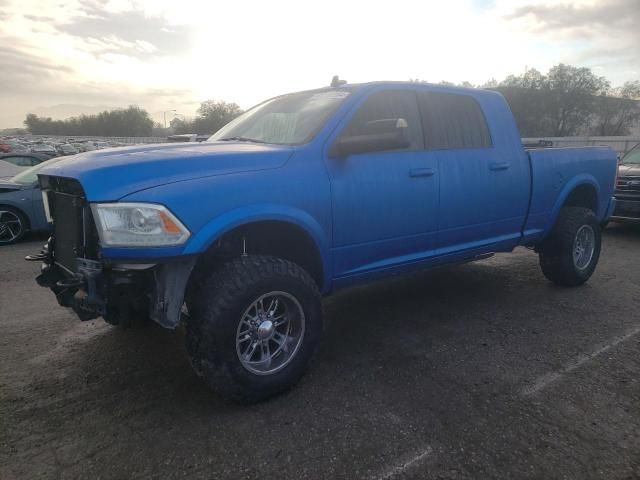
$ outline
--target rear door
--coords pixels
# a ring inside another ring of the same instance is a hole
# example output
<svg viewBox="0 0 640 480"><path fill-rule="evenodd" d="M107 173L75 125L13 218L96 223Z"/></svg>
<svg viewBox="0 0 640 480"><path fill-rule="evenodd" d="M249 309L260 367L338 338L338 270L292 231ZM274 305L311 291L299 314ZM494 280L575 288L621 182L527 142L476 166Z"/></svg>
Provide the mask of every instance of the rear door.
<svg viewBox="0 0 640 480"><path fill-rule="evenodd" d="M347 118L330 143L343 136L358 136L368 122L392 119L404 119L408 125L411 144L407 149L352 154L345 158L326 158L331 181L332 195L334 257L334 275L338 277L369 272L424 258L434 247L433 240L437 223L437 201L438 192L436 159L424 154L421 122L417 104L416 90L411 89L385 89L371 93L356 109L351 118Z"/></svg>
<svg viewBox="0 0 640 480"><path fill-rule="evenodd" d="M437 155L440 180L438 236L437 240L438 254L445 254L484 246L489 244L518 241L529 203L530 174L527 162L520 157L525 153L520 147L518 156L514 156L512 148L502 148L503 140L499 138L501 132L492 132L479 102L471 95L445 92L421 91L418 95L424 130L425 148ZM491 113L499 116L499 110Z"/></svg>

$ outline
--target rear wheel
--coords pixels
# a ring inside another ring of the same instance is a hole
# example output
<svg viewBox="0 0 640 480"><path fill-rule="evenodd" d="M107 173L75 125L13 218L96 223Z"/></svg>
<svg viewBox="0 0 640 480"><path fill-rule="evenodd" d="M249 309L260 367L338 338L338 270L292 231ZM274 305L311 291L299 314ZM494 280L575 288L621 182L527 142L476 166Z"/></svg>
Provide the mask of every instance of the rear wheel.
<svg viewBox="0 0 640 480"><path fill-rule="evenodd" d="M187 321L187 349L194 369L210 387L228 399L244 403L260 401L287 390L297 382L305 372L318 344L322 329L322 320L320 296L316 284L304 270L294 263L277 258L262 256L249 256L226 263L214 272L199 286L195 286L187 298L189 317Z"/></svg>
<svg viewBox="0 0 640 480"><path fill-rule="evenodd" d="M23 238L27 230L27 218L19 211L10 207L0 206L0 245L12 244L17 242Z"/></svg>
<svg viewBox="0 0 640 480"><path fill-rule="evenodd" d="M557 284L565 286L577 286L586 282L595 270L601 253L601 227L594 213L587 208L575 207L564 207L561 212L549 238L544 241L539 250L540 264L544 275L550 280Z"/></svg>

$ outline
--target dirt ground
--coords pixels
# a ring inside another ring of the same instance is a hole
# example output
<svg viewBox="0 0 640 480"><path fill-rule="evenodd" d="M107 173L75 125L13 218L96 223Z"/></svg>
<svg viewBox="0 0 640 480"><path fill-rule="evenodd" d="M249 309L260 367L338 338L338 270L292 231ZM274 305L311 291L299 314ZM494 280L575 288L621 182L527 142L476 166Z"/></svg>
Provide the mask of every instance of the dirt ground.
<svg viewBox="0 0 640 480"><path fill-rule="evenodd" d="M553 286L541 275L534 252L523 249L485 261L425 273L345 291L325 300L326 330L318 356L302 382L288 394L257 406L243 407L224 403L192 374L184 350L184 334L157 328L121 330L98 320L80 323L69 310L58 307L52 294L34 283L39 266L22 261L23 255L39 250L42 238L0 249L0 476L1 480L43 478L198 478L207 479L266 478L483 478L640 479L640 228L614 226L606 230L601 264L589 284L572 290Z"/></svg>

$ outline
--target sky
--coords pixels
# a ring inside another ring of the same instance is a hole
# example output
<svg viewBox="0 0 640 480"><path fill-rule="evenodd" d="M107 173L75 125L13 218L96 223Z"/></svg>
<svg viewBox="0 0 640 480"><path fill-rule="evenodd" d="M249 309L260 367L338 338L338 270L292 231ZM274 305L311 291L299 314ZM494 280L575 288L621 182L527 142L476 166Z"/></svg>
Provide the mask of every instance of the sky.
<svg viewBox="0 0 640 480"><path fill-rule="evenodd" d="M0 128L19 127L29 112L58 118L136 104L148 110L156 120L172 119L174 112L191 118L202 100L226 100L247 108L273 95L328 85L334 73L351 82L418 79L434 82L443 80L479 84L534 68L544 72L559 62L590 68L616 85L640 78L640 0L574 1L516 0L366 0L362 1L336 0L208 0L0 0Z"/></svg>

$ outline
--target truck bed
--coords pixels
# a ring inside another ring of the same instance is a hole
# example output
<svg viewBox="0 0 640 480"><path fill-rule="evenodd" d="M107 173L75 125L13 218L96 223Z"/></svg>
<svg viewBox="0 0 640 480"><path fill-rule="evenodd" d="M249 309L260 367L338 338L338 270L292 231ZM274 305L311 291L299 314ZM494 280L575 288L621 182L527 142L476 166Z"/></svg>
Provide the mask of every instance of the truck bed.
<svg viewBox="0 0 640 480"><path fill-rule="evenodd" d="M528 218L523 231L525 241L534 241L544 236L554 223L561 207L575 186L584 183L595 190L599 203L593 207L599 220L605 217L614 189L614 184L605 180L615 178L617 166L616 153L608 147L583 147L555 148L543 147L541 148L525 149L529 158L531 171L531 201ZM602 192L601 184L608 190Z"/></svg>

